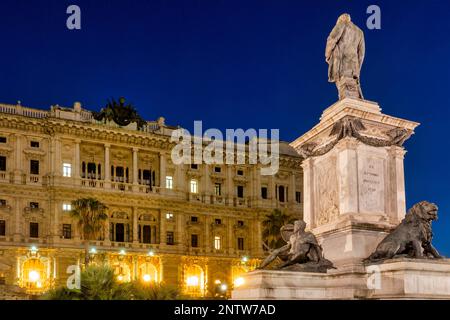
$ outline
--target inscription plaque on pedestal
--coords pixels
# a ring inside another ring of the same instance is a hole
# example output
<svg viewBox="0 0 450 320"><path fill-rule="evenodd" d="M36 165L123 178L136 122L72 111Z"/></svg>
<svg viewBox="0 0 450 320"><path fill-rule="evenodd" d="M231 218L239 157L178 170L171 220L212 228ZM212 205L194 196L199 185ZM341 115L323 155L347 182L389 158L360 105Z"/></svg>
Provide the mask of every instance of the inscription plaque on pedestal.
<svg viewBox="0 0 450 320"><path fill-rule="evenodd" d="M360 210L362 212L368 212L372 213L385 212L385 188L384 179L385 169L384 171L385 164L385 160L380 158L372 157L362 157L359 162L359 188Z"/></svg>

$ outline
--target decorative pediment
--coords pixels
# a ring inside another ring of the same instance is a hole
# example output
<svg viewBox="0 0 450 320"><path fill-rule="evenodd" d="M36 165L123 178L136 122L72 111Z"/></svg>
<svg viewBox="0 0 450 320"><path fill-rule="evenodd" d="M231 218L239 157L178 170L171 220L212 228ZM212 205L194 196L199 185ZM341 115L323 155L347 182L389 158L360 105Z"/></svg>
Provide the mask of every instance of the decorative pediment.
<svg viewBox="0 0 450 320"><path fill-rule="evenodd" d="M278 179L283 180L284 180L288 178L290 174L289 173L289 172L284 171L280 171L275 175Z"/></svg>
<svg viewBox="0 0 450 320"><path fill-rule="evenodd" d="M155 222L158 220L151 214L141 214L138 219L140 221L146 221Z"/></svg>
<svg viewBox="0 0 450 320"><path fill-rule="evenodd" d="M46 154L46 152L42 150L30 148L27 148L22 151L26 154L27 159L34 158L42 159Z"/></svg>
<svg viewBox="0 0 450 320"><path fill-rule="evenodd" d="M14 150L13 148L7 145L1 145L0 148L0 155L7 156Z"/></svg>
<svg viewBox="0 0 450 320"><path fill-rule="evenodd" d="M111 216L111 218L124 220L128 220L129 219L129 215L126 212L120 211L116 212L113 212Z"/></svg>

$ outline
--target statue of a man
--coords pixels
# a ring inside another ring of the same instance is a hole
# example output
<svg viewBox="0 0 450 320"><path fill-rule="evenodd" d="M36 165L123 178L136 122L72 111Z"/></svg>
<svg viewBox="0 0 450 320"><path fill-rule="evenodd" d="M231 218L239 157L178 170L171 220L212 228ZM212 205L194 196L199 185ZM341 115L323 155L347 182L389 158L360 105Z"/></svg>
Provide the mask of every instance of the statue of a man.
<svg viewBox="0 0 450 320"><path fill-rule="evenodd" d="M263 261L259 268L262 269L266 267L278 257L284 262L276 268L283 269L292 266L297 270L315 272L326 272L326 270L333 267L331 262L327 260L323 257L322 249L318 243L314 235L310 232L305 231L306 223L301 220L296 220L294 225L290 224L282 227L280 231L283 238L287 243L286 245L278 249L273 250L269 256Z"/></svg>
<svg viewBox="0 0 450 320"><path fill-rule="evenodd" d="M329 65L328 77L330 82L335 82L339 93L339 99L350 97L363 99L360 83L360 72L365 53L365 48L364 35L361 29L351 22L350 14L342 14L338 19L337 23L328 37L325 52L326 61Z"/></svg>

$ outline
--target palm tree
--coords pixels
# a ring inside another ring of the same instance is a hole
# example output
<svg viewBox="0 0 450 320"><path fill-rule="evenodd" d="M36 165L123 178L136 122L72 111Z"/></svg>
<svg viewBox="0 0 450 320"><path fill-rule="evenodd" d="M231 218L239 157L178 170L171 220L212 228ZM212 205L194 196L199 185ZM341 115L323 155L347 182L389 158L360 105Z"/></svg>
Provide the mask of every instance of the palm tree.
<svg viewBox="0 0 450 320"><path fill-rule="evenodd" d="M81 274L81 289L69 289L66 287L58 287L47 292L41 299L48 300L170 300L187 299L179 291L177 287L161 283L143 283L137 280L129 283L122 283L118 282L113 270L110 266L104 265L91 265L84 269Z"/></svg>
<svg viewBox="0 0 450 320"><path fill-rule="evenodd" d="M283 225L294 222L295 218L284 212L278 209L274 209L272 212L266 215L266 219L262 222L263 228L263 240L270 249L275 249L280 247L284 245L285 243L280 234L280 229Z"/></svg>
<svg viewBox="0 0 450 320"><path fill-rule="evenodd" d="M72 201L72 208L71 215L77 222L78 227L81 232L82 239L84 240L85 250L85 266L87 267L89 263L89 241L98 240L101 235L103 235L108 217L106 213L107 206L95 198L88 197L90 198L82 198Z"/></svg>

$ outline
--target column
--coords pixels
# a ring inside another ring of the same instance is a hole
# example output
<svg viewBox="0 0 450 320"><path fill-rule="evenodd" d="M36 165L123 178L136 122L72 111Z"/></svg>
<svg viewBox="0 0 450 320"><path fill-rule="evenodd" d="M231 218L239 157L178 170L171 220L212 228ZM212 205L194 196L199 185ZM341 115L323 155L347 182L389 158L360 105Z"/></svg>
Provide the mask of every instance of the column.
<svg viewBox="0 0 450 320"><path fill-rule="evenodd" d="M259 166L255 166L254 171L254 182L255 186L254 201L255 205L258 206L260 205L261 193L261 175L260 168Z"/></svg>
<svg viewBox="0 0 450 320"><path fill-rule="evenodd" d="M134 191L138 191L138 150L140 149L136 148L134 148L132 149L133 153L133 173L132 177L133 181L133 189Z"/></svg>
<svg viewBox="0 0 450 320"><path fill-rule="evenodd" d="M271 204L272 207L275 207L276 203L276 195L275 184L275 180L274 175L270 175L269 178L269 192Z"/></svg>
<svg viewBox="0 0 450 320"><path fill-rule="evenodd" d="M166 223L167 219L166 218L165 213L162 209L160 212L160 218L159 237L159 244L161 245L165 245L166 243Z"/></svg>
<svg viewBox="0 0 450 320"><path fill-rule="evenodd" d="M233 225L233 219L231 218L229 218L227 222L228 240L228 253L230 254L234 254L235 251L234 248L235 237L233 235L233 231L234 229L232 223Z"/></svg>
<svg viewBox="0 0 450 320"><path fill-rule="evenodd" d="M75 159L74 172L75 184L80 184L81 177L80 172L80 145L81 141L82 140L78 139L76 140L75 141Z"/></svg>
<svg viewBox="0 0 450 320"><path fill-rule="evenodd" d="M17 184L21 184L22 182L22 135L17 135L15 136L16 142L15 156L14 177L14 182Z"/></svg>
<svg viewBox="0 0 450 320"><path fill-rule="evenodd" d="M260 222L257 217L255 221L256 227L256 242L255 240L256 246L255 251L257 256L262 256L263 254L262 243L262 231L261 222Z"/></svg>
<svg viewBox="0 0 450 320"><path fill-rule="evenodd" d="M393 223L399 223L404 217L406 213L405 187L404 172L404 156L406 152L403 147L393 146L389 148L389 160L390 164L389 166L390 176L392 180L389 184L392 189L387 191L391 194L386 197L388 199L392 199L392 201L389 201L391 207L389 211L390 216L394 220Z"/></svg>
<svg viewBox="0 0 450 320"><path fill-rule="evenodd" d="M313 190L314 186L313 181L313 158L308 158L310 159L306 159L302 162L303 174L303 187L304 205L303 203L304 208L303 219L306 223L309 230L315 227L314 210L313 212L314 204L314 194Z"/></svg>
<svg viewBox="0 0 450 320"><path fill-rule="evenodd" d="M175 165L175 169L174 186L177 192L185 192L184 185L184 180L183 165L181 164L177 165Z"/></svg>
<svg viewBox="0 0 450 320"><path fill-rule="evenodd" d="M227 189L227 195L228 199L227 204L229 205L233 205L234 199L234 191L233 184L234 186L233 179L233 166L231 165L227 165L226 181Z"/></svg>
<svg viewBox="0 0 450 320"><path fill-rule="evenodd" d="M53 171L51 173L56 176L59 177L62 175L62 164L61 145L61 140L58 138L54 138L55 142L55 148L54 153L55 151L54 160L54 165L51 170Z"/></svg>
<svg viewBox="0 0 450 320"><path fill-rule="evenodd" d="M55 200L53 195L52 194L52 199L50 200L50 204L51 212L53 212L52 232L53 236L53 242L55 243L59 242L60 238L60 234L59 215L60 209L59 205L61 205Z"/></svg>
<svg viewBox="0 0 450 320"><path fill-rule="evenodd" d="M132 213L133 225L132 232L133 244L137 244L139 243L138 234L138 211L136 207L132 207Z"/></svg>
<svg viewBox="0 0 450 320"><path fill-rule="evenodd" d="M15 201L15 210L14 233L13 238L15 242L21 242L23 234L21 226L21 219L23 206L22 208L22 202L20 198L16 198Z"/></svg>
<svg viewBox="0 0 450 320"><path fill-rule="evenodd" d="M206 164L204 164L203 167L204 168L203 173L203 193L205 196L205 203L207 204L211 203L211 196L210 198L211 192L210 178L209 171L209 166Z"/></svg>
<svg viewBox="0 0 450 320"><path fill-rule="evenodd" d="M359 142L354 138L345 138L340 141L336 147L338 148L337 172L339 188L340 195L346 195L345 197L341 196L339 198L339 211L341 215L347 213L355 213L359 212L358 203L358 176L357 153L356 149Z"/></svg>
<svg viewBox="0 0 450 320"><path fill-rule="evenodd" d="M162 151L160 154L160 188L164 188L165 189L166 170L166 157L164 153Z"/></svg>
<svg viewBox="0 0 450 320"><path fill-rule="evenodd" d="M104 170L104 187L106 188L110 188L111 186L111 174L110 155L110 144L105 144L104 147L104 163L105 161Z"/></svg>
<svg viewBox="0 0 450 320"><path fill-rule="evenodd" d="M291 176L291 180L289 188L290 192L290 199L289 199L291 203L296 204L296 184L295 182L296 178L295 173L292 173Z"/></svg>
<svg viewBox="0 0 450 320"><path fill-rule="evenodd" d="M210 253L212 248L213 248L213 242L210 236L210 234L213 232L209 229L211 228L209 220L207 216L205 219L205 241L204 245L205 251L206 253ZM222 243L222 246L224 246L224 243ZM214 238L214 233L213 236ZM223 242L224 238L222 241Z"/></svg>

